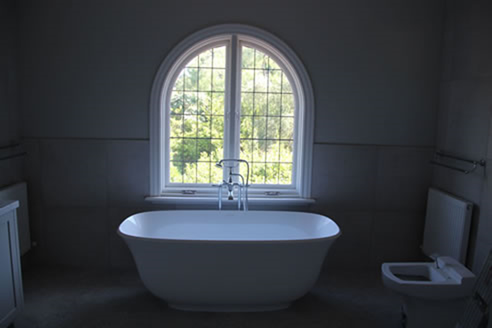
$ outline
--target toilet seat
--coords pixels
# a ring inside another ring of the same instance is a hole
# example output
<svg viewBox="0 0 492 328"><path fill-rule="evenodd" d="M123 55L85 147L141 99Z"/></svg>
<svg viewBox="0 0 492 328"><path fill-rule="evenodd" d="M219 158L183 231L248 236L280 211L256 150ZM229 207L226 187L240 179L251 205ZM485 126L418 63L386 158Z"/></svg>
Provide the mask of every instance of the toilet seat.
<svg viewBox="0 0 492 328"><path fill-rule="evenodd" d="M459 262L450 257L439 257L436 262L389 263L382 264L382 270L383 282L385 286L403 295L432 300L448 300L462 298L469 295L473 287L475 279L475 275Z"/></svg>

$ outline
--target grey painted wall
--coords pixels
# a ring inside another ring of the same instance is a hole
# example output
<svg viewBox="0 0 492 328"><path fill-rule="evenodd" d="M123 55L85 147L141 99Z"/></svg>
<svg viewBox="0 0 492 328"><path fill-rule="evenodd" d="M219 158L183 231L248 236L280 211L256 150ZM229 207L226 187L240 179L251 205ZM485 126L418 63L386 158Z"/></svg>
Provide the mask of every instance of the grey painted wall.
<svg viewBox="0 0 492 328"><path fill-rule="evenodd" d="M492 181L491 177L492 149L492 2L485 0L455 0L447 2L446 32L443 62L444 66L441 84L441 102L438 121L437 146L442 149L474 159L487 158L487 165L485 169L478 169L475 173L466 175L443 168L435 167L433 174L433 184L445 190L470 200L476 204L473 220L468 260L474 271L478 272L489 251L492 247Z"/></svg>
<svg viewBox="0 0 492 328"><path fill-rule="evenodd" d="M20 141L19 109L17 103L18 94L17 81L17 44L18 38L17 11L14 0L8 0L4 1L0 1L0 40L2 40L0 44L0 147L11 145ZM16 158L0 160L0 187L2 187L22 180L22 166L23 160L21 156ZM0 148L0 158L7 157L22 151L18 148Z"/></svg>
<svg viewBox="0 0 492 328"><path fill-rule="evenodd" d="M437 98L435 91L438 85L442 26L442 1L402 1L380 0L368 2L359 0L339 1L270 1L268 6L262 1L162 1L158 0L132 1L26 1L22 2L22 63L23 93L30 97L22 97L23 136L30 137L134 138L145 139L149 136L148 111L149 91L158 66L171 48L189 34L206 26L230 22L251 24L272 32L290 45L307 67L315 89L317 110L316 142L322 142L434 146Z"/></svg>
<svg viewBox="0 0 492 328"><path fill-rule="evenodd" d="M197 1L126 1L116 0L94 1L20 0L20 37L22 133L28 152L26 174L35 196L31 200L33 238L40 244L34 251L42 262L104 267L116 267L132 265L128 252L115 233L117 225L129 214L154 207L142 201L149 187L149 143L148 104L153 77L169 50L186 36L201 28L222 23L242 23L257 26L273 33L290 45L306 66L314 87L316 106L313 195L318 202L309 209L333 217L341 226L344 233L328 258L327 264L357 267L377 266L386 260L408 260L417 258L421 236L426 193L431 181L431 168L428 162L432 155L435 140L444 12L443 1L413 0L286 1Z"/></svg>

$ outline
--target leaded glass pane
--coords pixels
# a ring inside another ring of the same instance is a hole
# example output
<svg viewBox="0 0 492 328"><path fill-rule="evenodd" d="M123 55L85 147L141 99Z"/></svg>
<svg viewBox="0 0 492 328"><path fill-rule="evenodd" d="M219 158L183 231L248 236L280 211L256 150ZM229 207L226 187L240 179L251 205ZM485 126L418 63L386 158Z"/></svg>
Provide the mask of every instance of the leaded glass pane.
<svg viewBox="0 0 492 328"><path fill-rule="evenodd" d="M282 74L283 74L281 70L270 70L269 75L269 84L268 88L269 92L273 92L278 93L282 92Z"/></svg>
<svg viewBox="0 0 492 328"><path fill-rule="evenodd" d="M211 127L212 125L211 132L211 137L216 139L218 138L223 139L224 129L224 117L222 116L215 115L211 117Z"/></svg>
<svg viewBox="0 0 492 328"><path fill-rule="evenodd" d="M243 69L241 73L241 91L244 92L252 92L254 91L255 81L255 70L253 69Z"/></svg>
<svg viewBox="0 0 492 328"><path fill-rule="evenodd" d="M253 115L254 105L254 94L252 93L247 93L243 92L241 96L241 115Z"/></svg>
<svg viewBox="0 0 492 328"><path fill-rule="evenodd" d="M224 93L217 92L213 92L212 95L212 104L211 102L212 110L212 114L217 115L224 115Z"/></svg>
<svg viewBox="0 0 492 328"><path fill-rule="evenodd" d="M212 49L211 49L201 53L198 57L198 63L199 67L205 67L210 68L212 67L212 63L213 53Z"/></svg>
<svg viewBox="0 0 492 328"><path fill-rule="evenodd" d="M275 140L268 140L266 146L267 144L266 153L266 162L273 163L278 162L279 160L279 141Z"/></svg>
<svg viewBox="0 0 492 328"><path fill-rule="evenodd" d="M279 184L290 184L292 181L292 164L286 164L280 163L279 166Z"/></svg>
<svg viewBox="0 0 492 328"><path fill-rule="evenodd" d="M172 161L170 167L170 182L173 183L182 183L183 181L183 163L181 162L176 162Z"/></svg>
<svg viewBox="0 0 492 328"><path fill-rule="evenodd" d="M244 116L244 114L241 118L240 134L240 138L243 139L251 139L253 134L253 117L251 116Z"/></svg>
<svg viewBox="0 0 492 328"><path fill-rule="evenodd" d="M199 91L208 91L212 90L212 69L210 68L200 68L199 71L199 78L198 87Z"/></svg>
<svg viewBox="0 0 492 328"><path fill-rule="evenodd" d="M254 68L255 52L256 51L252 48L248 47L243 47L242 55L242 67L245 68Z"/></svg>
<svg viewBox="0 0 492 328"><path fill-rule="evenodd" d="M223 142L223 140L221 139L212 139L211 144L212 142L211 158L214 163L222 159L224 155Z"/></svg>
<svg viewBox="0 0 492 328"><path fill-rule="evenodd" d="M256 49L255 50L255 66L254 64L255 69L267 69L268 67L268 61L269 57L267 55L260 51Z"/></svg>
<svg viewBox="0 0 492 328"><path fill-rule="evenodd" d="M280 116L281 114L281 94L275 94L272 93L268 94L268 114L271 116Z"/></svg>
<svg viewBox="0 0 492 328"><path fill-rule="evenodd" d="M225 69L216 69L214 68L212 72L212 90L216 92L218 91L222 93L225 89Z"/></svg>
<svg viewBox="0 0 492 328"><path fill-rule="evenodd" d="M183 132L182 128L183 124L183 115L170 115L170 137L173 138L179 138L183 136Z"/></svg>
<svg viewBox="0 0 492 328"><path fill-rule="evenodd" d="M195 162L185 162L184 164L183 183L196 183L196 181L197 169L196 171L197 163Z"/></svg>
<svg viewBox="0 0 492 328"><path fill-rule="evenodd" d="M213 68L225 68L226 66L226 47L224 46L221 47L213 48Z"/></svg>
<svg viewBox="0 0 492 328"><path fill-rule="evenodd" d="M184 111L183 107L184 103L184 93L181 91L176 90L178 91L173 91L171 95L170 106L170 110L171 114L183 114Z"/></svg>
<svg viewBox="0 0 492 328"><path fill-rule="evenodd" d="M267 138L276 140L280 139L280 117L277 117L273 116L268 118L267 129Z"/></svg>
<svg viewBox="0 0 492 328"><path fill-rule="evenodd" d="M196 91L198 86L198 69L194 67L186 67L184 70L184 89L187 91Z"/></svg>
<svg viewBox="0 0 492 328"><path fill-rule="evenodd" d="M255 93L253 94L254 98L254 115L265 116L267 115L267 107L268 101L267 94L263 93Z"/></svg>
<svg viewBox="0 0 492 328"><path fill-rule="evenodd" d="M267 163L265 167L265 172L266 174L265 179L265 183L270 184L278 184L279 166L279 164L277 163Z"/></svg>
<svg viewBox="0 0 492 328"><path fill-rule="evenodd" d="M280 139L285 140L293 140L294 121L294 117L282 117L281 120L280 135Z"/></svg>
<svg viewBox="0 0 492 328"><path fill-rule="evenodd" d="M169 150L170 163L169 168L169 183L205 183L218 182L216 169L212 169L213 164L223 157L224 121L225 60L225 45L204 51L189 61L179 74L172 89L170 98L169 133L170 137Z"/></svg>
<svg viewBox="0 0 492 328"><path fill-rule="evenodd" d="M197 136L197 119L196 115L184 115L183 118L183 137L188 138L196 138Z"/></svg>
<svg viewBox="0 0 492 328"><path fill-rule="evenodd" d="M268 92L268 81L269 71L267 70L257 70L259 69L255 70L254 79L254 92Z"/></svg>
<svg viewBox="0 0 492 328"><path fill-rule="evenodd" d="M294 98L292 94L282 94L282 115L285 116L294 116Z"/></svg>
<svg viewBox="0 0 492 328"><path fill-rule="evenodd" d="M292 176L294 125L294 100L291 87L288 79L278 63L271 57L259 50L252 47L242 46L241 95L240 151L241 158L248 160L252 164L251 177L251 183L268 184L292 184Z"/></svg>
<svg viewBox="0 0 492 328"><path fill-rule="evenodd" d="M211 183L211 163L209 162L198 162L197 165L197 179L196 183Z"/></svg>
<svg viewBox="0 0 492 328"><path fill-rule="evenodd" d="M170 138L170 143L171 155L170 157L171 161L182 161L183 159L183 149L182 138Z"/></svg>

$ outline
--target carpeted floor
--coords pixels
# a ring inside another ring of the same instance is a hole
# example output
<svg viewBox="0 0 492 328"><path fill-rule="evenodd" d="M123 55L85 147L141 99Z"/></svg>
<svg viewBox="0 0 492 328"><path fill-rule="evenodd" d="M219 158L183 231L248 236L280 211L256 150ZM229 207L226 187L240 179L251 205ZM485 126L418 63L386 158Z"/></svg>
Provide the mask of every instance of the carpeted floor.
<svg viewBox="0 0 492 328"><path fill-rule="evenodd" d="M222 328L257 327L289 327L312 328L388 327L400 328L400 300L382 286L379 271L326 271L313 290L286 310L256 313L218 313L184 312L168 308L165 302L153 296L144 288L135 272L106 272L48 269L31 269L24 274L25 309L16 321L15 328L66 328L160 327L218 327Z"/></svg>

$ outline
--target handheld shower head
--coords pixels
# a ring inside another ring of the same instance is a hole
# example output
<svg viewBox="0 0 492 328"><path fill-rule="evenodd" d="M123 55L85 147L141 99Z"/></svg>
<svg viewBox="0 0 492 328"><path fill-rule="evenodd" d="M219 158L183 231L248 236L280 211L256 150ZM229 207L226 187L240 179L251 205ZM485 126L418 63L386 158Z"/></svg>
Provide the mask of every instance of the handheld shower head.
<svg viewBox="0 0 492 328"><path fill-rule="evenodd" d="M223 167L230 168L234 168L238 166L239 165L239 161L235 159L222 159L215 164L216 167L221 168L225 168Z"/></svg>

